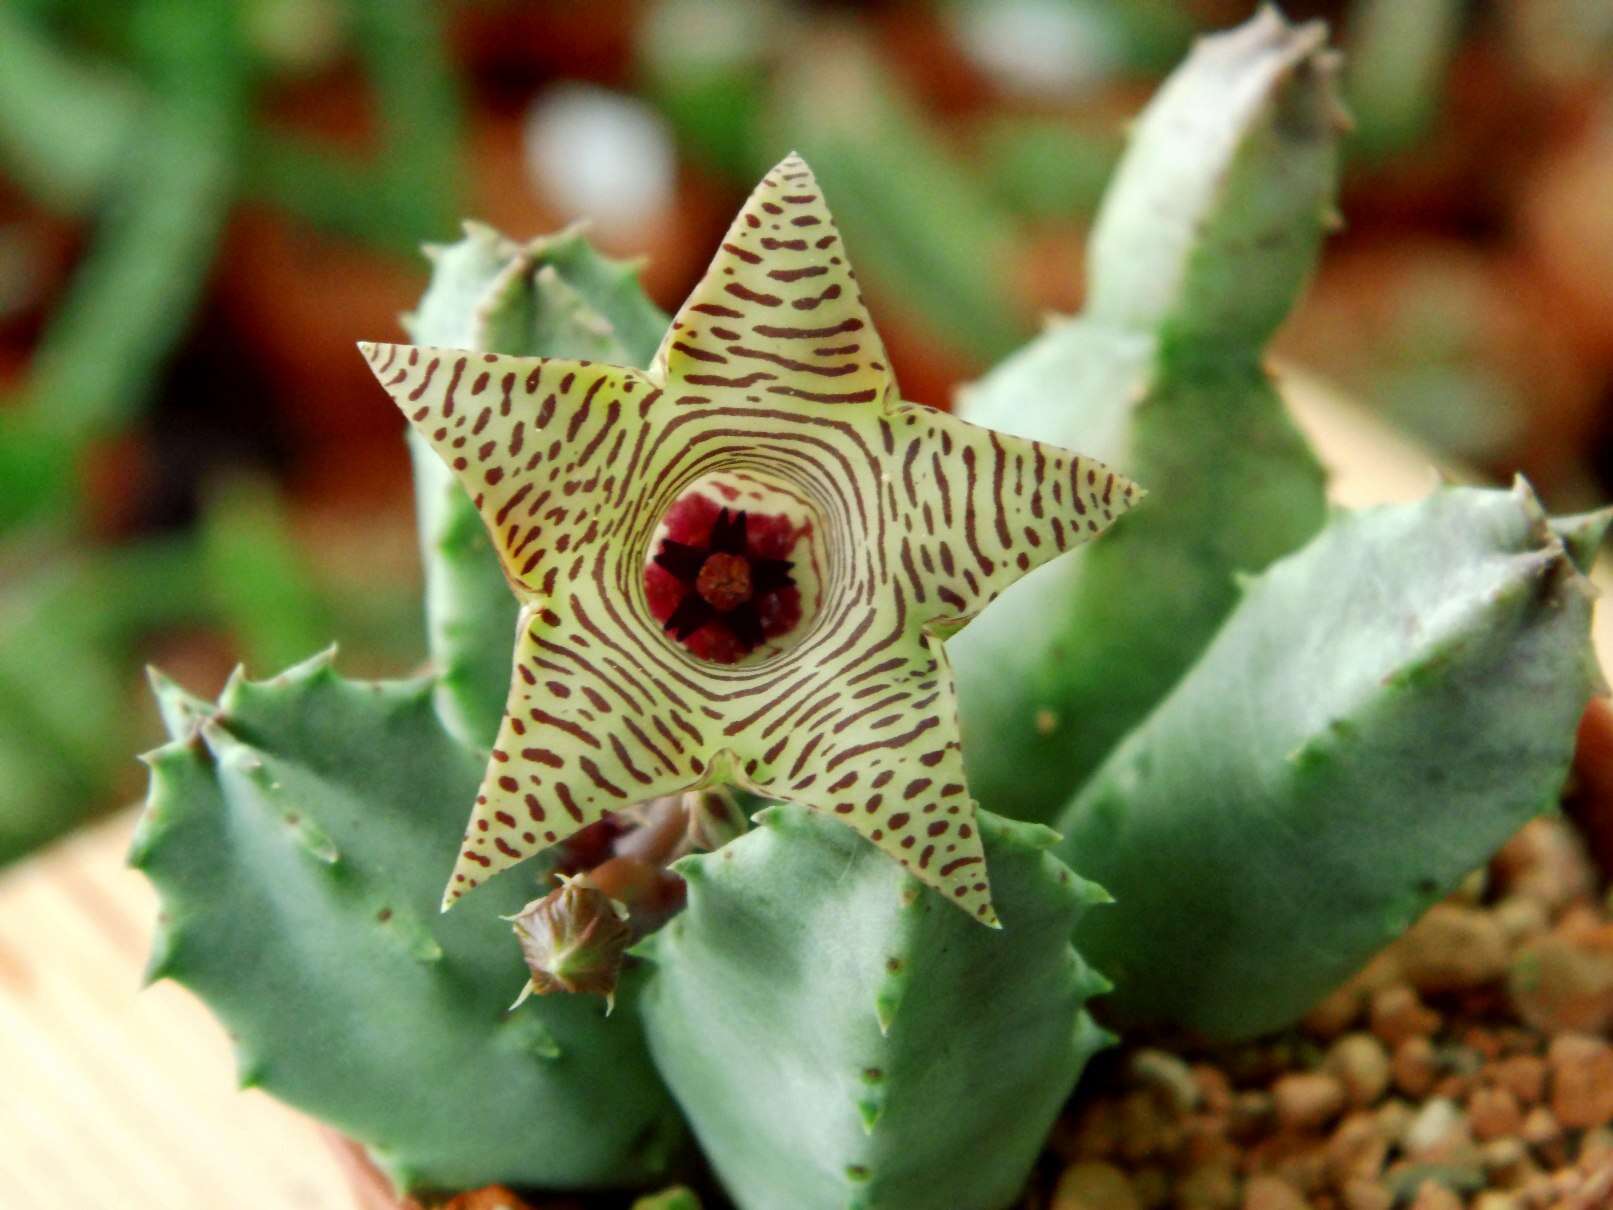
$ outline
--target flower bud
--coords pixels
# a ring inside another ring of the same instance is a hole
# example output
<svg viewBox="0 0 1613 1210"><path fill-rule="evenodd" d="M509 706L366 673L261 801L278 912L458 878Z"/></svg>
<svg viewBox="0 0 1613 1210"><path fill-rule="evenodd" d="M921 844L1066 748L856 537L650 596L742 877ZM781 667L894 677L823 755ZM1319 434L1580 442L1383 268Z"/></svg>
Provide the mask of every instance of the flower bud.
<svg viewBox="0 0 1613 1210"><path fill-rule="evenodd" d="M609 1008L613 1006L615 989L625 950L634 938L622 908L603 892L580 878L560 876L561 886L542 898L529 903L511 920L531 975L515 1006L534 993L544 995L559 992L603 995Z"/></svg>

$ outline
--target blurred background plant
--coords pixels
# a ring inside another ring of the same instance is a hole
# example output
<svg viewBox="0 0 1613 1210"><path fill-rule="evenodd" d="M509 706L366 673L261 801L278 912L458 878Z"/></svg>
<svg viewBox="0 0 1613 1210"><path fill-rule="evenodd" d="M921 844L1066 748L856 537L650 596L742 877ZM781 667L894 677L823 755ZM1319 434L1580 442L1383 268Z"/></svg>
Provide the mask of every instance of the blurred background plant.
<svg viewBox="0 0 1613 1210"><path fill-rule="evenodd" d="M0 8L0 863L133 792L139 778L129 755L157 737L137 672L155 658L193 687L211 692L238 659L265 674L338 638L349 673L404 671L420 659L419 582L401 425L351 347L357 338L389 338L425 276L417 245L454 239L461 215L525 236L589 218L591 239L612 255L645 256L645 287L667 309L687 291L748 184L792 146L807 156L834 203L908 397L936 403L1033 334L1045 312L1079 307L1085 230L1140 102L1197 31L1236 23L1256 6L1249 0L928 0L853 5L753 0L10 0ZM1347 83L1356 120L1339 235L1305 304L1278 344L1282 356L1324 371L1435 449L1497 475L1522 468L1557 512L1599 503L1613 485L1613 9L1603 0L1292 0L1290 17L1326 16L1350 54Z"/></svg>

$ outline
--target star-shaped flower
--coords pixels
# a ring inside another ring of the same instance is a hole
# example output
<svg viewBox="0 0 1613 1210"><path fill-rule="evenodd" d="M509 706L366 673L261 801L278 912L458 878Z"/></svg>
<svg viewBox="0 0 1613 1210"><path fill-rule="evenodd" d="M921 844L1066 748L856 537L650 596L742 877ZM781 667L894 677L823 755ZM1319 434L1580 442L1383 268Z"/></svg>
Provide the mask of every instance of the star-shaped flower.
<svg viewBox="0 0 1613 1210"><path fill-rule="evenodd" d="M1023 573L1096 534L1140 496L1137 487L1098 463L1051 447L979 428L901 398L812 172L793 154L764 178L731 227L712 266L677 315L650 370L387 344L361 346L373 370L414 425L458 474L488 527L512 588L522 603L507 709L445 899L445 907L489 877L612 812L653 797L727 781L840 818L970 915L995 925L985 861L961 758L954 687L941 642ZM732 620L748 576L752 596L788 577L799 611L787 633L758 637L750 619ZM648 600L657 568L693 585L713 616L691 631L697 611L657 619ZM697 503L730 510L697 551L676 533L678 516ZM692 640L724 617L741 640L735 663L702 657ZM754 560L741 515L790 537Z"/></svg>

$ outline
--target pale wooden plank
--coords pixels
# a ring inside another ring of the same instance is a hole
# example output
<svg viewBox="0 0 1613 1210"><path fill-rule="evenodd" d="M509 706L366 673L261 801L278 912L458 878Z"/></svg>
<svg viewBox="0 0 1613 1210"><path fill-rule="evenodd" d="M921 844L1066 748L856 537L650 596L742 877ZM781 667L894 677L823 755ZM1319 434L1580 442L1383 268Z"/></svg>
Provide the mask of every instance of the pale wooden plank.
<svg viewBox="0 0 1613 1210"><path fill-rule="evenodd" d="M155 1081L149 1056L132 1053L124 1044L120 1012L131 988L102 981L100 973L116 960L119 949L83 910L83 891L95 884L76 870L57 869L52 878L39 880L44 906L53 914L54 935L62 947L42 973L37 1000L41 1021L54 1031L67 1030L79 1039L77 1053L80 1063L94 1074L94 1084L108 1103L139 1105L143 1116L142 1149L164 1175L182 1171L190 1178L187 1189L197 1200L223 1197L244 1180L262 1181L273 1176L260 1155L225 1155L197 1142L209 1138L208 1093L216 1085L221 1060L227 1063L226 1051L213 1049L202 1066L193 1062L195 1029L186 1037L177 1027L182 1019L170 1012L150 1011L168 997L137 998L127 1014L170 1058ZM100 995L85 995L87 986L94 986ZM243 1168L244 1159L261 1161Z"/></svg>
<svg viewBox="0 0 1613 1210"><path fill-rule="evenodd" d="M140 976L157 905L146 880L122 865L135 816L132 810L84 832L0 878L0 1079L0 1204L70 1210L216 1210L353 1210L345 1176L311 1123L260 1093L237 1091L229 1042L209 1013L185 990L167 983L140 991Z"/></svg>

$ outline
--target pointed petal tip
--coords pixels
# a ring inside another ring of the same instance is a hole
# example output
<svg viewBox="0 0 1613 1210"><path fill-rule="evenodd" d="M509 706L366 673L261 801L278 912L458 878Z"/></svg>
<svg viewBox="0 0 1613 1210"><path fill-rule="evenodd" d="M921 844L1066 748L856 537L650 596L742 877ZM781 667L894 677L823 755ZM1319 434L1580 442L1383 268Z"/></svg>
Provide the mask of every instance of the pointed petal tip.
<svg viewBox="0 0 1613 1210"><path fill-rule="evenodd" d="M774 165L759 183L759 187L764 187L775 174L791 173L796 174L804 173L816 183L816 178L810 165L800 154L797 150L791 149L785 156Z"/></svg>
<svg viewBox="0 0 1613 1210"><path fill-rule="evenodd" d="M373 372L379 375L381 368L390 364L400 352L413 347L404 343L384 341L356 341L356 347Z"/></svg>

